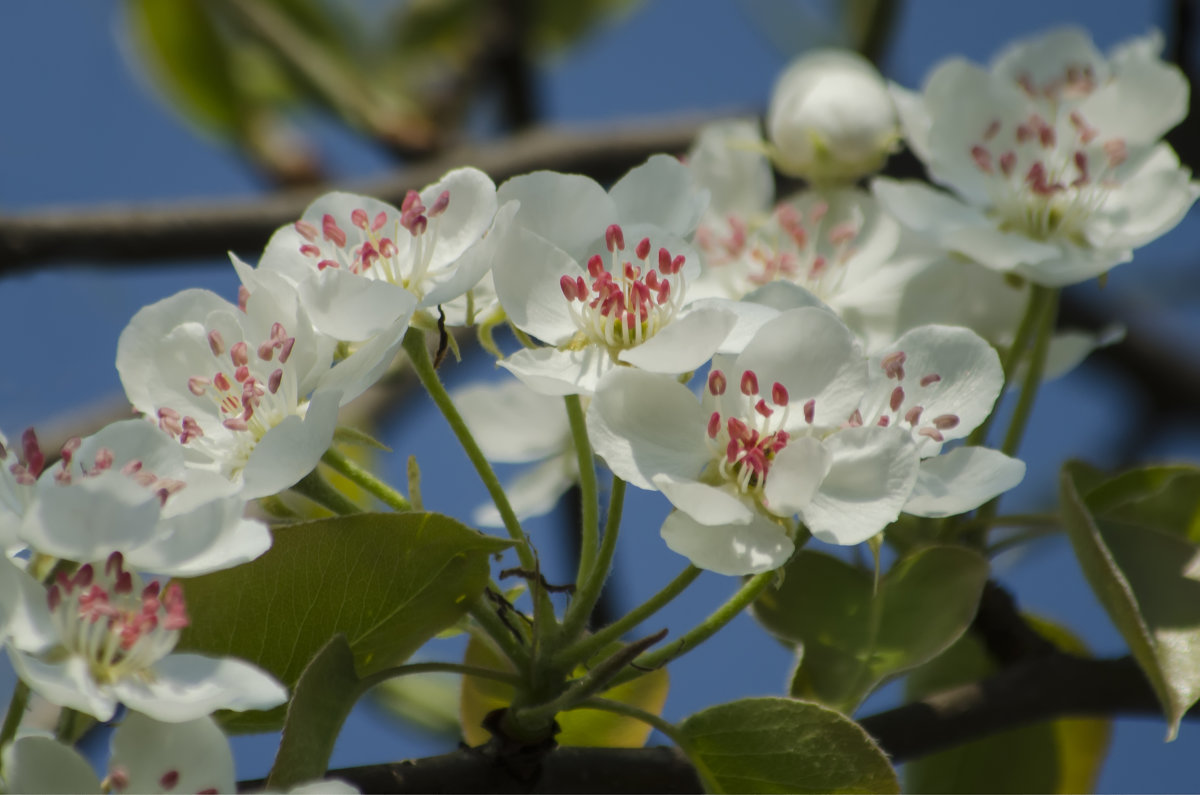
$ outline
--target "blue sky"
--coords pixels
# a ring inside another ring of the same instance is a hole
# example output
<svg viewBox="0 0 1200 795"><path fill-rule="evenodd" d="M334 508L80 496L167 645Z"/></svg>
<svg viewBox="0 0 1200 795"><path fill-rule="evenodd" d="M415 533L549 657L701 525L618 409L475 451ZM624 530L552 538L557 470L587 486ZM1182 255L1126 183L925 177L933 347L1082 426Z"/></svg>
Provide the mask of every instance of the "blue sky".
<svg viewBox="0 0 1200 795"><path fill-rule="evenodd" d="M253 195L260 187L241 162L220 146L198 136L154 98L122 58L117 38L116 0L43 0L6 6L7 123L0 129L0 210L7 212L110 201ZM790 53L823 36L819 28L772 43L756 24L782 29L796 18L770 0L654 0L598 31L580 46L542 65L538 78L547 120L580 125L663 113L764 108L772 82ZM205 286L232 297L236 280L226 263L163 263L162 269L101 270L82 263L0 282L0 338L7 340L6 375L0 378L0 425L11 437L35 422L39 427L121 391L113 364L117 335L137 308L186 287ZM915 0L905 5L894 46L883 66L889 77L914 88L935 62L955 52L982 61L1014 38L1065 23L1084 24L1103 48L1154 27L1162 3L963 2L952 0ZM1012 511L1036 508L1052 497L1056 467L1069 456L1106 463L1128 429L1119 421L1132 400L1130 389L1099 368L1086 367L1043 391L1023 452L1031 464L1028 477L1006 506ZM1081 289L1141 321L1197 347L1197 292L1191 258L1200 246L1200 223L1194 212L1178 230L1114 272L1102 295L1093 284ZM672 668L674 682L665 717L674 720L720 700L781 692L791 656L745 618ZM999 561L999 574L1028 609L1074 627L1099 655L1124 654L1123 644L1088 590L1062 539L1043 544L1020 559ZM1112 758L1100 779L1103 791L1194 789L1195 727L1186 725L1175 743L1164 746L1161 721L1118 720ZM450 513L484 500L474 478L462 479L465 462L429 405L421 401L396 422L387 439L397 452L386 474L401 483L404 456L419 451L430 507ZM619 604L628 607L647 597L685 563L664 548L656 533L666 504L645 494L632 494L618 564ZM357 711L334 757L337 765L362 764L446 750L391 731L388 721L366 707ZM319 139L335 172L347 177L367 175L387 164L381 155L330 124L318 122ZM664 611L659 624L681 631L724 598L734 583L715 575L704 575L695 600ZM1197 459L1200 426L1179 425L1151 447L1160 456ZM265 772L274 738L239 740L239 771L245 776ZM474 375L461 367L446 372L452 386ZM535 531L535 541L553 535L548 526Z"/></svg>

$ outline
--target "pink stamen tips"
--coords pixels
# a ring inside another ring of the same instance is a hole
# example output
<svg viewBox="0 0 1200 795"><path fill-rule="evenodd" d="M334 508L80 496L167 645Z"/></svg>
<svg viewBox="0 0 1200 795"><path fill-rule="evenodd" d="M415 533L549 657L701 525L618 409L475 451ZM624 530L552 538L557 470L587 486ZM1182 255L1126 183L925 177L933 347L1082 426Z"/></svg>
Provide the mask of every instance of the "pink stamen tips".
<svg viewBox="0 0 1200 795"><path fill-rule="evenodd" d="M277 393L282 381L283 373L283 369L275 369L270 375L268 379L268 391L272 394Z"/></svg>
<svg viewBox="0 0 1200 795"><path fill-rule="evenodd" d="M889 404L890 408L893 412L898 410L903 403L905 394L903 388L900 386L896 386L893 390L890 397Z"/></svg>
<svg viewBox="0 0 1200 795"><path fill-rule="evenodd" d="M346 233L340 228L332 215L327 213L322 217L322 232L324 239L329 240L339 247L345 247L347 240Z"/></svg>
<svg viewBox="0 0 1200 795"><path fill-rule="evenodd" d="M914 406L908 410L905 415L905 419L909 424L914 426L918 424L923 410L923 406Z"/></svg>
<svg viewBox="0 0 1200 795"><path fill-rule="evenodd" d="M755 405L755 411L761 415L761 416L769 418L775 412L767 404L765 400L760 398Z"/></svg>
<svg viewBox="0 0 1200 795"><path fill-rule="evenodd" d="M999 131L1001 127L1001 123L999 119L995 119L988 125L983 134L983 138L985 141L993 138Z"/></svg>
<svg viewBox="0 0 1200 795"><path fill-rule="evenodd" d="M853 222L847 222L836 225L829 231L828 236L831 243L835 246L839 246L851 242L855 239L858 230Z"/></svg>
<svg viewBox="0 0 1200 795"><path fill-rule="evenodd" d="M368 216L365 210L360 208L357 208L351 212L351 219L353 224L358 227L365 230L367 228L368 220Z"/></svg>
<svg viewBox="0 0 1200 795"><path fill-rule="evenodd" d="M651 248L651 243L649 237L644 237L637 245L635 248L635 254L638 259L645 260L649 255Z"/></svg>
<svg viewBox="0 0 1200 795"><path fill-rule="evenodd" d="M1071 183L1072 187L1079 187L1089 182L1088 161L1086 153L1082 151L1075 151L1073 158L1074 163L1080 175Z"/></svg>
<svg viewBox="0 0 1200 795"><path fill-rule="evenodd" d="M738 459L741 449L738 439L730 437L731 438L726 447L726 461L730 464L736 463Z"/></svg>
<svg viewBox="0 0 1200 795"><path fill-rule="evenodd" d="M266 361L270 361L274 355L275 345L269 341L265 341L259 345L256 351L256 354L259 360Z"/></svg>
<svg viewBox="0 0 1200 795"><path fill-rule="evenodd" d="M606 271L601 256L597 254L590 256L587 265L589 275L594 278L598 278Z"/></svg>
<svg viewBox="0 0 1200 795"><path fill-rule="evenodd" d="M670 295L670 282L662 281L657 289L657 301L660 306L668 302Z"/></svg>
<svg viewBox="0 0 1200 795"><path fill-rule="evenodd" d="M779 406L786 406L789 400L789 394L786 388L779 382L775 382L772 386L772 401Z"/></svg>
<svg viewBox="0 0 1200 795"><path fill-rule="evenodd" d="M815 399L810 399L803 404L803 415L806 423L811 424L814 422L815 412Z"/></svg>
<svg viewBox="0 0 1200 795"><path fill-rule="evenodd" d="M889 379L894 378L898 380L903 380L905 373L903 366L906 360L906 354L902 351L895 351L885 356L881 361L881 367Z"/></svg>
<svg viewBox="0 0 1200 795"><path fill-rule="evenodd" d="M932 439L937 442L944 442L944 436L939 431L932 427L926 426L919 429L918 434Z"/></svg>
<svg viewBox="0 0 1200 795"><path fill-rule="evenodd" d="M223 421L222 425L226 428L233 431L244 431L248 430L248 424L245 419L239 417L235 418L230 418Z"/></svg>
<svg viewBox="0 0 1200 795"><path fill-rule="evenodd" d="M977 167L986 174L994 173L991 161L991 154L983 147L979 145L974 145L970 151L971 155Z"/></svg>
<svg viewBox="0 0 1200 795"><path fill-rule="evenodd" d="M285 339L280 347L280 351L278 359L279 363L286 363L291 353L295 343L295 337L289 337Z"/></svg>
<svg viewBox="0 0 1200 795"><path fill-rule="evenodd" d="M568 301L573 301L577 300L581 297L577 290L577 282L568 275L563 275L560 279L560 287L564 295Z"/></svg>
<svg viewBox="0 0 1200 795"><path fill-rule="evenodd" d="M450 202L450 192L447 190L443 190L428 210L427 215L431 217L437 217L446 211Z"/></svg>
<svg viewBox="0 0 1200 795"><path fill-rule="evenodd" d="M855 409L850 416L848 420L848 427L859 427L863 425L863 419L859 409Z"/></svg>
<svg viewBox="0 0 1200 795"><path fill-rule="evenodd" d="M960 419L957 415L949 414L936 416L932 421L933 425L940 430L945 430L954 428L959 424Z"/></svg>
<svg viewBox="0 0 1200 795"><path fill-rule="evenodd" d="M395 256L398 251L394 242L389 238L382 238L379 243L379 253L384 257L389 259Z"/></svg>
<svg viewBox="0 0 1200 795"><path fill-rule="evenodd" d="M106 560L105 567L105 574L111 576L114 570L119 573L123 570L123 554L118 551L113 551Z"/></svg>
<svg viewBox="0 0 1200 795"><path fill-rule="evenodd" d="M630 262L625 262L623 268L623 272L625 277L630 280L637 280L640 276L640 269L635 266Z"/></svg>
<svg viewBox="0 0 1200 795"><path fill-rule="evenodd" d="M756 374L752 371L748 370L743 372L740 382L740 388L743 394L750 396L758 395L758 383Z"/></svg>
<svg viewBox="0 0 1200 795"><path fill-rule="evenodd" d="M380 257L379 253L369 241L363 244L360 250L360 257L362 265L362 269L367 269Z"/></svg>
<svg viewBox="0 0 1200 795"><path fill-rule="evenodd" d="M1011 175L1015 167L1017 158L1016 153L1010 150L1003 153L999 159L999 166L1002 174L1007 177Z"/></svg>
<svg viewBox="0 0 1200 795"><path fill-rule="evenodd" d="M622 228L617 224L612 224L607 227L605 234L606 247L611 252L618 250L624 250L625 244Z"/></svg>
<svg viewBox="0 0 1200 795"><path fill-rule="evenodd" d="M749 428L743 421L735 417L730 417L727 421L727 430L731 438L735 440L745 440L749 435Z"/></svg>
<svg viewBox="0 0 1200 795"><path fill-rule="evenodd" d="M675 274L681 270L686 260L684 255L681 254L674 257L671 264L671 269L670 273Z"/></svg>
<svg viewBox="0 0 1200 795"><path fill-rule="evenodd" d="M1070 113L1069 118L1070 122L1077 132L1080 144L1087 145L1098 136L1098 130L1087 123L1077 109Z"/></svg>
<svg viewBox="0 0 1200 795"><path fill-rule="evenodd" d="M108 448L100 448L95 455L93 462L93 468L89 474L96 474L110 469L115 461L115 456L112 450Z"/></svg>
<svg viewBox="0 0 1200 795"><path fill-rule="evenodd" d="M53 612L61 604L63 597L62 591L58 585L51 585L47 590L47 602L49 609Z"/></svg>
<svg viewBox="0 0 1200 795"><path fill-rule="evenodd" d="M249 359L248 346L244 341L240 341L230 348L230 358L235 367L239 367L249 364Z"/></svg>
<svg viewBox="0 0 1200 795"><path fill-rule="evenodd" d="M321 255L321 250L318 246L311 244L305 244L300 247L300 252L304 255L315 259Z"/></svg>
<svg viewBox="0 0 1200 795"><path fill-rule="evenodd" d="M193 438L199 438L205 435L196 420L193 417L187 416L182 419L182 432L179 438L180 444L185 444Z"/></svg>
<svg viewBox="0 0 1200 795"><path fill-rule="evenodd" d="M724 394L727 387L727 380L723 372L718 369L710 370L708 377L708 389L711 395L718 396Z"/></svg>
<svg viewBox="0 0 1200 795"><path fill-rule="evenodd" d="M320 272L328 268L338 269L341 266L336 261L328 259L324 259L317 263L317 267Z"/></svg>
<svg viewBox="0 0 1200 795"><path fill-rule="evenodd" d="M924 375L920 380L920 386L925 387L941 381L941 376L935 373Z"/></svg>
<svg viewBox="0 0 1200 795"><path fill-rule="evenodd" d="M215 356L221 356L226 350L222 335L216 330L211 330L207 337L211 352Z"/></svg>
<svg viewBox="0 0 1200 795"><path fill-rule="evenodd" d="M22 451L25 462L25 470L35 478L42 473L46 459L40 448L35 431L32 427L25 430L22 435Z"/></svg>
<svg viewBox="0 0 1200 795"><path fill-rule="evenodd" d="M319 233L315 226L302 220L299 220L294 223L295 230L305 239L310 242L314 242L318 239Z"/></svg>
<svg viewBox="0 0 1200 795"><path fill-rule="evenodd" d="M1127 158L1127 148L1125 142L1121 139L1114 139L1104 142L1102 147L1108 158L1110 168L1115 168L1123 163Z"/></svg>
<svg viewBox="0 0 1200 795"><path fill-rule="evenodd" d="M212 381L213 384L219 391L226 392L232 388L232 384L226 374L222 372L218 372L213 376Z"/></svg>
<svg viewBox="0 0 1200 795"><path fill-rule="evenodd" d="M719 433L721 426L721 416L719 412L715 411L711 414L707 429L707 431L709 438L715 439Z"/></svg>
<svg viewBox="0 0 1200 795"><path fill-rule="evenodd" d="M658 260L659 270L668 275L672 273L672 260L669 251L665 248L660 248L658 254Z"/></svg>
<svg viewBox="0 0 1200 795"><path fill-rule="evenodd" d="M377 232L387 223L387 213L383 211L378 212L373 221L371 228L373 232Z"/></svg>
<svg viewBox="0 0 1200 795"><path fill-rule="evenodd" d="M1053 127L1043 122L1038 132L1040 142L1043 147L1048 149L1054 147L1056 142L1056 134Z"/></svg>
<svg viewBox="0 0 1200 795"><path fill-rule="evenodd" d="M881 427L888 427L890 423L890 418L886 415L881 415L877 421L877 425Z"/></svg>
<svg viewBox="0 0 1200 795"><path fill-rule="evenodd" d="M179 783L179 772L176 770L169 770L161 776L159 783L163 791L167 792L174 788Z"/></svg>
<svg viewBox="0 0 1200 795"><path fill-rule="evenodd" d="M238 383L243 383L250 378L250 373L248 365L243 365L236 368L234 372L234 380Z"/></svg>
<svg viewBox="0 0 1200 795"><path fill-rule="evenodd" d="M809 211L809 218L810 226L814 226L820 223L829 211L829 204L823 201L815 204Z"/></svg>

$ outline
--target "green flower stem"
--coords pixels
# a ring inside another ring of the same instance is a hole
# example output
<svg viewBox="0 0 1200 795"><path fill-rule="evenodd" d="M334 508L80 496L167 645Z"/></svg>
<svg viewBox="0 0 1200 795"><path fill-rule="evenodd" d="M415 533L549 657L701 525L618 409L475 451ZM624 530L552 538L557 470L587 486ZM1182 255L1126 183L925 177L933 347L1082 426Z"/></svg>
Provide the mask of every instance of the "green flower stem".
<svg viewBox="0 0 1200 795"><path fill-rule="evenodd" d="M701 760L694 758L684 737L674 725L657 715L625 703L600 697L592 697L572 707L571 710L590 709L608 712L633 718L649 725L670 739L682 751L688 756L702 781L706 792L719 792L720 788L711 772Z"/></svg>
<svg viewBox="0 0 1200 795"><path fill-rule="evenodd" d="M526 670L529 666L530 654L521 641L496 613L485 596L480 596L469 608L469 613L489 637L493 639L502 652L518 670Z"/></svg>
<svg viewBox="0 0 1200 795"><path fill-rule="evenodd" d="M577 584L591 578L597 552L599 527L598 488L593 455L587 433L583 409L578 395L569 395L564 398L577 458L580 482L582 512L581 517L581 551L578 567Z"/></svg>
<svg viewBox="0 0 1200 795"><path fill-rule="evenodd" d="M1039 527L1032 527L1006 537L988 546L984 552L988 557L993 557L1009 549L1061 532L1060 527L1043 526Z"/></svg>
<svg viewBox="0 0 1200 795"><path fill-rule="evenodd" d="M1043 309L1044 295L1036 284L1031 290L1026 309L1013 340L1002 362L1005 382L1000 394L1001 398L1005 394L1017 367L1029 344ZM985 443L988 431L994 416L994 411L967 437L967 445L980 445Z"/></svg>
<svg viewBox="0 0 1200 795"><path fill-rule="evenodd" d="M15 737L22 721L27 707L31 691L28 685L22 680L18 679L13 691L3 724L0 728L0 748L7 746Z"/></svg>
<svg viewBox="0 0 1200 795"><path fill-rule="evenodd" d="M514 674L481 667L454 663L431 662L408 664L385 669L377 672L360 680L361 693L391 679L409 675L428 673L453 673L496 681L515 686L520 684L519 677Z"/></svg>
<svg viewBox="0 0 1200 795"><path fill-rule="evenodd" d="M314 469L297 483L292 486L291 490L305 497L339 515L349 515L363 512L363 508L348 498L332 486Z"/></svg>
<svg viewBox="0 0 1200 795"><path fill-rule="evenodd" d="M443 415L463 448L493 500L510 537L517 542L517 550L522 566L530 571L537 570L537 562L522 528L497 477L461 417L441 382L429 356L424 333L418 329L410 329L405 335L403 346L419 379Z"/></svg>
<svg viewBox="0 0 1200 795"><path fill-rule="evenodd" d="M412 507L409 501L396 490L359 465L343 453L331 446L322 457L322 461L336 471L382 501L396 511L411 511Z"/></svg>
<svg viewBox="0 0 1200 795"><path fill-rule="evenodd" d="M581 556L579 583L576 593L572 598L563 621L562 637L571 641L586 627L587 621L599 598L610 571L619 533L626 485L623 480L614 476L605 528L599 552L594 564L585 574ZM587 499L585 495L584 504L586 511Z"/></svg>
<svg viewBox="0 0 1200 795"><path fill-rule="evenodd" d="M1058 304L1058 289L1034 286L1031 303L1036 300L1040 305L1035 341L1029 360L1017 405L1013 413L1001 450L1006 454L1012 456L1016 455L1042 379L1050 343L1054 331Z"/></svg>
<svg viewBox="0 0 1200 795"><path fill-rule="evenodd" d="M621 618L591 635L561 650L553 659L553 664L559 668L572 668L576 664L587 660L607 646L617 641L623 636L659 610L681 593L699 576L702 570L690 564L659 592Z"/></svg>
<svg viewBox="0 0 1200 795"><path fill-rule="evenodd" d="M756 599L774 580L777 575L775 569L753 576L724 604L697 626L672 643L666 645L655 651L645 653L636 659L630 669L613 679L610 686L616 686L641 676L647 669L652 670L659 668L705 641L730 622Z"/></svg>

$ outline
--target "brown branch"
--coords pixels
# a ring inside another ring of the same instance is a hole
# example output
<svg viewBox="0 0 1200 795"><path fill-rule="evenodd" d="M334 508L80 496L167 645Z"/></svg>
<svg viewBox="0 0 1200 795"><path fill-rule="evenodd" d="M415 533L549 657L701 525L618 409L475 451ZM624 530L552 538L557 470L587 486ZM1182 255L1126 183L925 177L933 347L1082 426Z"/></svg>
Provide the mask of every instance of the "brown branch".
<svg viewBox="0 0 1200 795"><path fill-rule="evenodd" d="M0 278L28 271L32 265L107 262L160 268L163 260L191 258L223 258L229 249L257 255L275 229L298 218L308 203L324 189L290 189L251 199L172 203L152 202L80 209L44 210L18 215L0 216ZM688 147L701 123L730 115L722 114L583 131L541 126L491 144L458 148L434 159L373 180L346 184L343 188L399 204L407 190L424 187L452 168L470 164L489 174L497 182L537 168L584 173L600 180L611 180L656 152L682 152Z"/></svg>

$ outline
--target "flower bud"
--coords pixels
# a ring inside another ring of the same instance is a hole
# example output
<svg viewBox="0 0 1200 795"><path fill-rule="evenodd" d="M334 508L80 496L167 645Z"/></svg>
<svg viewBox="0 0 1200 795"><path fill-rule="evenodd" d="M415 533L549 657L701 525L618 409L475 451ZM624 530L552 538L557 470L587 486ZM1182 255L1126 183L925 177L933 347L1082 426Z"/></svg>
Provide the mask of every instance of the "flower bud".
<svg viewBox="0 0 1200 795"><path fill-rule="evenodd" d="M848 182L880 169L900 137L896 112L883 79L870 62L850 50L818 50L797 59L782 73L774 88L767 117L767 130L772 146L772 155L779 170L815 183Z"/></svg>

